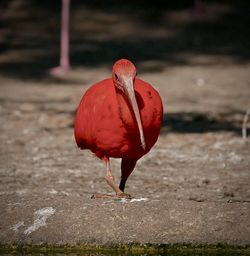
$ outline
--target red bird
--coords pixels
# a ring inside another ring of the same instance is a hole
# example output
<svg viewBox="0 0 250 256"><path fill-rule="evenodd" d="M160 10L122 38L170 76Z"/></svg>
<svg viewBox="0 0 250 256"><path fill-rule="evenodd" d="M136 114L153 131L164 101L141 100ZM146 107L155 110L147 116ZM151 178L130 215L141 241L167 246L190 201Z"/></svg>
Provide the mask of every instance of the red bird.
<svg viewBox="0 0 250 256"><path fill-rule="evenodd" d="M130 195L124 193L125 184L129 176L134 169L137 160L150 151L150 150L157 140L162 122L163 108L161 99L157 91L148 83L140 79L136 78L136 69L133 63L125 59L120 59L113 65L112 77L101 81L90 87L83 96L77 110L74 131L76 143L82 149L90 149L96 156L105 161L107 172L105 178L107 182L115 191L114 195L96 194L93 198L103 198L107 197L120 198L131 198ZM121 165L121 179L119 187L115 182L110 169L109 157L118 158L122 158Z"/></svg>

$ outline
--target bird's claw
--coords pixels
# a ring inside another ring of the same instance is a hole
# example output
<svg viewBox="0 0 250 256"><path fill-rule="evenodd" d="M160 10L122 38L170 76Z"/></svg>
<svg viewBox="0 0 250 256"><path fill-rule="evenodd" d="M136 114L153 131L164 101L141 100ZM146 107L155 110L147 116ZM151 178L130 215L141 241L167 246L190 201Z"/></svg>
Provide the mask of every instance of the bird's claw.
<svg viewBox="0 0 250 256"><path fill-rule="evenodd" d="M118 199L119 198L132 199L131 195L129 194L124 193L120 193L116 195Z"/></svg>

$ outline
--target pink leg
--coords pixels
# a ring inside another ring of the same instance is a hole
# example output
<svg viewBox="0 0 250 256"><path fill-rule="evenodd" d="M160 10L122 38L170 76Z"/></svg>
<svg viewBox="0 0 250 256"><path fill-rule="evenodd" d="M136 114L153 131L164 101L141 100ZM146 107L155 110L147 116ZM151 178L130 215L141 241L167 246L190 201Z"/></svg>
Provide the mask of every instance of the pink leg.
<svg viewBox="0 0 250 256"><path fill-rule="evenodd" d="M70 0L62 0L62 4L61 31L61 36L60 55L60 65L57 67L51 69L50 72L52 74L59 74L64 73L64 72L69 70L70 68L69 55L69 26L70 6Z"/></svg>
<svg viewBox="0 0 250 256"><path fill-rule="evenodd" d="M116 184L110 168L110 163L109 158L105 158L104 160L106 165L106 174L105 179L106 181L111 187L115 192L116 193L111 195L109 194L96 194L91 197L92 198L125 198L129 199L132 197L128 194L126 194L122 192L117 184Z"/></svg>

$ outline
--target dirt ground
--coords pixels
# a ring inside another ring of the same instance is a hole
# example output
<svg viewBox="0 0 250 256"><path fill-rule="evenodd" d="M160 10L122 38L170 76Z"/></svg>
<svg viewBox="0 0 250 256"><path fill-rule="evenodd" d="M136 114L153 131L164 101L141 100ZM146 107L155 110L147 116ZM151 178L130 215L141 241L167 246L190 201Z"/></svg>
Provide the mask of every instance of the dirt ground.
<svg viewBox="0 0 250 256"><path fill-rule="evenodd" d="M113 9L107 12L87 6L74 10L72 25L73 43L72 58L73 70L59 77L53 77L46 73L51 66L55 65L58 51L54 51L57 45L55 29L58 15L41 23L37 23L41 14L37 14L36 26L28 20L32 17L21 1L13 1L7 12L6 27L0 27L5 33L0 60L0 111L1 115L0 138L0 198L6 198L15 196L20 198L37 195L41 197L54 196L62 196L72 198L88 198L94 193L111 192L104 180L105 168L103 163L89 152L79 150L76 146L73 135L73 121L76 108L83 93L93 83L110 76L113 60L120 57L116 50L121 47L123 38L128 38L121 54L129 52L129 47L136 56L133 60L138 67L138 77L150 83L160 92L164 105L164 118L161 133L157 143L151 151L139 161L127 184L126 191L136 198L158 199L163 202L170 200L225 203L250 204L250 136L244 141L241 134L242 121L246 112L250 107L250 63L248 57L243 58L244 44L233 42L232 46L241 47L240 53L229 47L222 50L207 52L204 40L210 45L209 37L192 37L194 43L193 47L204 47L204 52L197 50L183 50L181 42L176 46L169 49L166 55L162 53L176 30L197 22L188 11L182 10L163 13L161 18L162 26L154 27L136 23L135 13L130 21L126 16L126 9L118 15ZM118 183L120 174L120 159L111 159L111 167ZM222 16L231 10L229 6L219 5L212 14ZM47 29L48 33L39 39L38 35ZM104 60L98 61L102 50ZM55 43L51 46L45 43L51 40ZM17 10L21 10L18 17L14 16ZM136 40L132 40L135 33L139 36ZM115 23L112 29L107 25ZM82 46L80 34L84 39ZM207 20L212 19L207 13ZM176 19L177 13L181 19Z"/></svg>
<svg viewBox="0 0 250 256"><path fill-rule="evenodd" d="M156 74L143 74L142 78L152 83L159 91L164 103L165 114L162 131L157 143L150 153L139 161L127 184L127 191L136 197L162 198L164 200L171 198L181 200L237 202L250 202L250 169L249 139L244 143L241 134L241 123L250 98L249 91L249 80L250 68L246 66L242 67L230 65L226 67L176 67ZM8 78L1 78L1 162L1 194L22 194L39 192L52 194L79 195L90 195L95 192L105 192L109 189L103 178L105 174L105 165L88 151L81 151L76 147L73 135L73 121L75 109L82 94L88 85L43 83L38 85L33 82L26 82L18 81ZM101 77L108 77L108 71L82 69L71 72L73 77L75 72L80 76L93 76L90 85L96 77L95 72ZM118 183L120 174L120 161L115 158L112 162L112 168ZM197 79L204 79L204 86L197 85Z"/></svg>

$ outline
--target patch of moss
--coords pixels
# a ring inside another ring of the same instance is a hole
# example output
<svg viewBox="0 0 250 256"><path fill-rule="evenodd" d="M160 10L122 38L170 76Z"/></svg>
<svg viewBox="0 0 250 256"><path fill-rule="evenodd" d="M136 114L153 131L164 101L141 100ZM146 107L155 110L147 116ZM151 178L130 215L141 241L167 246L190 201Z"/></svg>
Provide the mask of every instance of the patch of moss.
<svg viewBox="0 0 250 256"><path fill-rule="evenodd" d="M180 244L172 244L168 245L164 244L157 245L153 244L148 244L142 245L138 244L116 245L103 246L91 245L52 245L44 244L42 245L0 245L0 254L11 254L50 255L54 254L61 255L65 255L69 254L74 255L108 255L150 255L171 255L175 256L186 255L186 256L193 255L201 255L206 256L215 255L217 256L250 255L250 246L233 246L225 244L209 245Z"/></svg>

